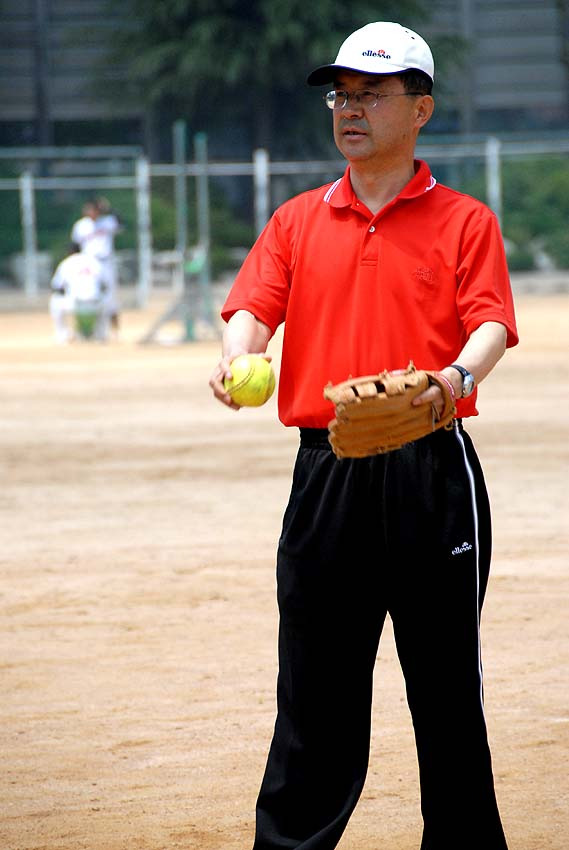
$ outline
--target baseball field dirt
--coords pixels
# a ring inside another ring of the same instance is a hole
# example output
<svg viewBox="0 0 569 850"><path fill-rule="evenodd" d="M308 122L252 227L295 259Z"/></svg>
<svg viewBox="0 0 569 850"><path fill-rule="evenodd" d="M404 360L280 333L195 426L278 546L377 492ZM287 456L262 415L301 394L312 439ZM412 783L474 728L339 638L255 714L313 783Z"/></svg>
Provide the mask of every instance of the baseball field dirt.
<svg viewBox="0 0 569 850"><path fill-rule="evenodd" d="M126 310L119 342L55 346L46 311L0 312L2 487L0 493L1 706L0 849L9 850L246 850L252 846L254 806L274 722L277 624L274 557L297 444L297 433L278 424L275 395L263 408L231 412L211 398L207 380L218 358L219 341L141 345L137 342L165 305L155 296L144 310ZM494 513L494 562L482 623L486 705L498 798L511 850L567 850L569 843L569 644L568 355L569 296L524 294L516 299L522 345L509 352L480 390L480 417L468 424L485 468ZM377 659L370 772L363 796L340 846L342 850L417 850L421 839L418 780L412 730L389 622ZM279 338L271 346L278 377Z"/></svg>

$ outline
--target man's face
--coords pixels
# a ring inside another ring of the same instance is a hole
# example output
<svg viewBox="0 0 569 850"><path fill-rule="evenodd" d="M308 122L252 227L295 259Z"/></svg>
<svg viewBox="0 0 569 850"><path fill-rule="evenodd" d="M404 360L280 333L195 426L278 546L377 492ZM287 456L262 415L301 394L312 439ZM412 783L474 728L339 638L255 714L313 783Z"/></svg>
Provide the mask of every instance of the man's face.
<svg viewBox="0 0 569 850"><path fill-rule="evenodd" d="M418 130L427 121L418 117L418 102L433 102L429 96L406 96L403 82L398 76L382 75L368 75L342 70L334 80L334 90L352 93L364 91L396 96L380 97L374 105L365 105L351 96L344 107L333 110L334 139L339 150L349 162L366 162L395 160L413 151Z"/></svg>

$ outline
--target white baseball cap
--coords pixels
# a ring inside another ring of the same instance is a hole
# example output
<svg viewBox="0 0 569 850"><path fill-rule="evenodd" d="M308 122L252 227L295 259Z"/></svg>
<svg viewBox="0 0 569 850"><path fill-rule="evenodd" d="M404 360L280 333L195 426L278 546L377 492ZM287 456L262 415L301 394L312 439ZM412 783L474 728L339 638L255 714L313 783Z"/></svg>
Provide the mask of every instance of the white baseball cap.
<svg viewBox="0 0 569 850"><path fill-rule="evenodd" d="M352 33L342 44L334 63L318 67L307 77L308 85L321 85L333 81L336 69L345 69L367 74L395 74L412 69L422 71L434 80L434 61L430 48L422 37L408 28L392 22L372 22Z"/></svg>

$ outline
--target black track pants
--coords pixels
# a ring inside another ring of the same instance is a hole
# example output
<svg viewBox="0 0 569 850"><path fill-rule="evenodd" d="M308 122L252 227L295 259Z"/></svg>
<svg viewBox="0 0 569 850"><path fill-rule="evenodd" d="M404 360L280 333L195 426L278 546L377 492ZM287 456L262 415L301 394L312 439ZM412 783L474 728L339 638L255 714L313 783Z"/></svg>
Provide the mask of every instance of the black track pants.
<svg viewBox="0 0 569 850"><path fill-rule="evenodd" d="M441 431L394 452L370 458L337 460L328 446L326 432L303 430L279 546L277 568L280 621L279 640L278 713L265 774L258 799L255 850L329 850L336 847L362 791L368 766L373 668L386 613L391 616L415 732L419 764L424 831L421 850L505 850L506 844L497 810L483 708L479 618L489 570L491 542L489 506L482 473L470 439L457 422L453 431Z"/></svg>

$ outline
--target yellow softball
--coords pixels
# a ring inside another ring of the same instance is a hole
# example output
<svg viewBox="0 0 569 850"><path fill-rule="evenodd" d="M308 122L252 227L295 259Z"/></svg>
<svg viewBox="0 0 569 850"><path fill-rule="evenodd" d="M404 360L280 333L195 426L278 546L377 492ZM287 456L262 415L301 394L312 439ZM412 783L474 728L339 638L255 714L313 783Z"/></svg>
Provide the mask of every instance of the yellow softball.
<svg viewBox="0 0 569 850"><path fill-rule="evenodd" d="M256 354L238 355L231 363L230 368L232 375L231 379L224 378L224 385L226 390L231 396L233 400L237 405L254 407L263 405L273 394L276 382L274 372L270 363L260 355Z"/></svg>

